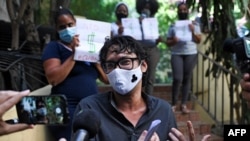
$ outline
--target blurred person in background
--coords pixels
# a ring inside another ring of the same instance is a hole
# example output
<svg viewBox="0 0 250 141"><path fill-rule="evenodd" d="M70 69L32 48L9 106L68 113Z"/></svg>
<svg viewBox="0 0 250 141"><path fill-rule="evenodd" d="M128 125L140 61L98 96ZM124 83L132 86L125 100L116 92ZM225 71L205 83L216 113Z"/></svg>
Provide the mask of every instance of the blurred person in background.
<svg viewBox="0 0 250 141"><path fill-rule="evenodd" d="M153 18L158 10L159 8L159 4L157 0L136 0L136 10L139 15L140 13L140 15L139 19L141 28L142 36L142 40L139 40L139 41L143 46L143 47L146 51L148 55L148 61L147 59L148 68L146 74L147 78L145 82L144 90L146 94L152 95L154 91L154 87L155 79L156 68L160 59L160 52L157 46L157 45L161 39L160 36L158 39L154 40L152 40L144 39L144 35L142 29L142 20L145 18Z"/></svg>
<svg viewBox="0 0 250 141"><path fill-rule="evenodd" d="M123 28L121 20L123 18L127 18L129 13L127 4L123 2L118 2L115 7L115 9L116 21L111 23L111 37L113 37L119 35L123 35L124 28Z"/></svg>
<svg viewBox="0 0 250 141"><path fill-rule="evenodd" d="M42 56L43 65L48 82L52 85L51 94L54 95L62 94L66 96L67 100L70 117L70 123L66 126L49 126L51 133L55 138L55 140L59 140L61 138L70 139L71 133L72 119L76 106L81 99L96 93L98 92L98 89L96 81L99 78L103 83L108 83L106 75L101 68L100 63L94 63L82 61L78 61L74 60L75 48L79 46L79 36L77 33L76 20L72 12L68 9L60 7L56 13L54 19L57 38L59 40L52 41L44 48Z"/></svg>
<svg viewBox="0 0 250 141"><path fill-rule="evenodd" d="M171 26L170 27L167 33L167 39L166 44L170 47L171 51L171 64L173 76L172 91L172 110L176 112L176 107L178 100L180 91L182 95L181 98L181 108L182 112L186 114L190 112L190 110L188 109L186 104L191 90L191 82L193 70L197 62L197 44L199 44L201 40L201 34L200 27L198 23L193 21L190 21L188 15L189 14L188 7L184 2L180 2L177 7L178 21L189 23L188 25L182 25L181 29L183 33L183 28L187 28L185 35L186 35L191 38L190 39L186 37L180 38L180 36L177 31L176 23Z"/></svg>

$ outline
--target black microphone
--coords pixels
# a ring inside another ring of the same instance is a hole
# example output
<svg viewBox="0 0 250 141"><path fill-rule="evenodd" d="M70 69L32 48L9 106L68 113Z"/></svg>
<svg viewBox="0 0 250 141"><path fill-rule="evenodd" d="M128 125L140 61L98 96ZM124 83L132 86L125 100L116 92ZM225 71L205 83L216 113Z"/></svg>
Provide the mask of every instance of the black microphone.
<svg viewBox="0 0 250 141"><path fill-rule="evenodd" d="M89 141L89 139L94 137L97 133L100 127L101 123L100 119L97 112L95 110L87 109L86 110L82 110L74 117L73 122L73 136L71 141Z"/></svg>
<svg viewBox="0 0 250 141"><path fill-rule="evenodd" d="M248 60L250 57L248 57L246 53L247 53L246 50L247 52L246 48L248 43L248 38L244 37L239 38L233 39L229 38L224 41L223 50L227 52L234 53L236 54L236 58L238 61L243 60Z"/></svg>
<svg viewBox="0 0 250 141"><path fill-rule="evenodd" d="M237 65L242 73L250 72L250 38L244 37L240 37L235 39L229 38L224 41L223 47L223 51L233 53L235 53Z"/></svg>

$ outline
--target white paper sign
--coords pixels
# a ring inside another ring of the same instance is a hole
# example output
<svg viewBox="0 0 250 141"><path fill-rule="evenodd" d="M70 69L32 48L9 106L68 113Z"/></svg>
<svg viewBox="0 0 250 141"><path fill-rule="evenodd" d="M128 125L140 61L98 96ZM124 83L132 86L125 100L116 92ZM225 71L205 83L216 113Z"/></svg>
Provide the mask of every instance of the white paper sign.
<svg viewBox="0 0 250 141"><path fill-rule="evenodd" d="M141 27L140 29L139 19L137 18L122 18L122 24L124 28L124 30L123 35L127 35L131 36L137 40L141 40L142 38Z"/></svg>
<svg viewBox="0 0 250 141"><path fill-rule="evenodd" d="M174 28L176 37L180 39L182 41L191 41L192 39L192 34L189 28L189 24L191 24L191 21L189 20L179 20L181 21L176 21Z"/></svg>
<svg viewBox="0 0 250 141"><path fill-rule="evenodd" d="M138 18L122 18L122 24L124 28L124 32L123 35L127 35L131 36L137 40L142 40L142 33L140 23ZM142 26L144 39L149 40L153 40L158 38L159 36L158 24L158 20L155 18L144 18L142 21Z"/></svg>
<svg viewBox="0 0 250 141"><path fill-rule="evenodd" d="M158 38L159 36L158 24L158 20L155 18L144 18L142 21L142 26L144 34L144 39L149 40L154 40Z"/></svg>
<svg viewBox="0 0 250 141"><path fill-rule="evenodd" d="M105 41L105 39L108 35L110 38L111 24L107 22L103 22L94 20L92 20L77 18L77 31L79 35L80 42L80 46L76 48L75 52L74 59L79 61L98 62L99 60L99 52Z"/></svg>

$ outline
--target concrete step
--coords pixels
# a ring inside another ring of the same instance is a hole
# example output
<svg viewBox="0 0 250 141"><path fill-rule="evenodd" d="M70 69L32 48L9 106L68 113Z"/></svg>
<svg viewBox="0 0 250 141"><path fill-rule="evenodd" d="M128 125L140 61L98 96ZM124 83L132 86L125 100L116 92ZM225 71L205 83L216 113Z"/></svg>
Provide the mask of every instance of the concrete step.
<svg viewBox="0 0 250 141"><path fill-rule="evenodd" d="M211 132L211 125L205 122L199 121L192 121L193 126L194 130L197 135L210 134ZM177 124L178 129L183 133L183 134L188 135L188 133L187 122L185 121L178 121Z"/></svg>
<svg viewBox="0 0 250 141"><path fill-rule="evenodd" d="M154 88L154 92L153 96L159 97L160 98L165 99L165 100L170 102L171 100L171 96L172 98L171 94L172 90L172 86L170 85L156 85Z"/></svg>
<svg viewBox="0 0 250 141"><path fill-rule="evenodd" d="M186 114L184 114L180 111L176 111L175 114L176 119L179 123L179 120L181 122L185 122L189 120L193 122L196 121L200 121L200 119L199 112L192 110L190 110L190 113Z"/></svg>
<svg viewBox="0 0 250 141"><path fill-rule="evenodd" d="M224 140L223 137L220 136L212 132L212 126L209 124L205 122L199 121L192 121L193 126L195 134L196 141L201 141L204 136L209 134L210 136L209 141L222 141ZM178 121L177 124L178 130L180 130L188 140L189 141L189 134L186 122L182 121Z"/></svg>
<svg viewBox="0 0 250 141"><path fill-rule="evenodd" d="M187 101L186 105L189 110L193 110L195 105L195 102L191 100ZM177 101L176 106L176 111L181 111L181 101ZM171 105L171 101L167 101L170 103Z"/></svg>
<svg viewBox="0 0 250 141"><path fill-rule="evenodd" d="M210 139L209 137L208 141L224 141L223 137L221 137L215 134L210 134ZM196 141L202 141L202 138L206 135L208 134L203 134L205 135L196 135L195 139L196 137ZM190 141L189 137L190 136L186 135L185 134L187 141Z"/></svg>

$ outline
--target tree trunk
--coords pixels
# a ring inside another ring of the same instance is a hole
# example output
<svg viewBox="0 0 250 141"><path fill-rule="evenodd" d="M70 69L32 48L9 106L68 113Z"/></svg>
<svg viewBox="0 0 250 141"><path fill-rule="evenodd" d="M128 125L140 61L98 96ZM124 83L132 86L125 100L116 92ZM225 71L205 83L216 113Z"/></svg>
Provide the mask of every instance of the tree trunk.
<svg viewBox="0 0 250 141"><path fill-rule="evenodd" d="M19 23L15 22L17 21L13 21L11 22L12 32L11 46L10 50L17 50L19 45Z"/></svg>
<svg viewBox="0 0 250 141"><path fill-rule="evenodd" d="M9 15L9 16L11 20L12 28L12 40L11 49L14 50L18 50L19 44L19 24L20 24L24 13L28 3L28 0L21 0L20 2L20 6L18 11L16 11L14 7L15 1L13 0L6 0L7 8Z"/></svg>
<svg viewBox="0 0 250 141"><path fill-rule="evenodd" d="M41 52L40 47L40 41L38 32L34 23L34 10L36 2L35 0L28 0L27 9L26 7L25 14L23 16L24 25L26 36L26 40L28 41L29 45L29 49L31 54L36 54Z"/></svg>

